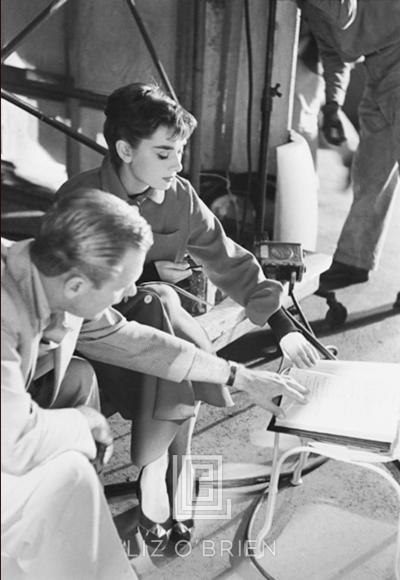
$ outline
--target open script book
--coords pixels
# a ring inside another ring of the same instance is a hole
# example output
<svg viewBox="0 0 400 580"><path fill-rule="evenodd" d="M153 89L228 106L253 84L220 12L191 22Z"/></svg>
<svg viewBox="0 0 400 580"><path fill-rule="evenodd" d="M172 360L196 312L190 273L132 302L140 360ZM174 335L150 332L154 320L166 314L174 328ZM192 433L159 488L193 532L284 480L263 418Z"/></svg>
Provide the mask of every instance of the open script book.
<svg viewBox="0 0 400 580"><path fill-rule="evenodd" d="M279 405L285 412L285 418L273 418L268 428L272 430L296 435L322 441L364 448L378 452L391 453L398 444L400 425L400 364L384 363L321 360L311 369L304 369L291 368L287 373L300 383L308 387L310 391L308 404L302 405L284 396Z"/></svg>

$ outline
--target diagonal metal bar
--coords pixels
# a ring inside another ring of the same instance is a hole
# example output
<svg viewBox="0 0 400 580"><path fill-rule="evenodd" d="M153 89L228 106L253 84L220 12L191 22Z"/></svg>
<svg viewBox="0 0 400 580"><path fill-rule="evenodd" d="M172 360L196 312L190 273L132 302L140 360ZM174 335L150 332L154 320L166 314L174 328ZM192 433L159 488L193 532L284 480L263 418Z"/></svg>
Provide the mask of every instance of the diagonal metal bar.
<svg viewBox="0 0 400 580"><path fill-rule="evenodd" d="M51 16L69 0L54 0L40 13L21 31L1 50L1 62L3 62L9 55L13 53L16 48L28 35L48 18Z"/></svg>
<svg viewBox="0 0 400 580"><path fill-rule="evenodd" d="M170 81L164 68L159 58L149 35L142 19L139 13L134 0L126 0L126 1L131 12L141 33L148 50L153 61L158 71L163 82L171 97L177 102L179 101Z"/></svg>
<svg viewBox="0 0 400 580"><path fill-rule="evenodd" d="M65 124L51 117L45 115L40 110L5 90L1 90L1 98L13 104L37 118L41 121L58 130L95 151L103 155L107 154L108 150L91 139L70 128Z"/></svg>

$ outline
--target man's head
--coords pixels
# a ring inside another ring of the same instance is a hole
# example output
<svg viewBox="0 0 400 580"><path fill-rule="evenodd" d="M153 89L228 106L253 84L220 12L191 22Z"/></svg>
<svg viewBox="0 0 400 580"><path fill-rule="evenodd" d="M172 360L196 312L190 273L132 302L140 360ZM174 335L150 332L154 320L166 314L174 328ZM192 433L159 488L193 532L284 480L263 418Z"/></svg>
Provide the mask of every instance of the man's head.
<svg viewBox="0 0 400 580"><path fill-rule="evenodd" d="M31 259L41 274L47 289L58 289L57 295L47 296L52 306L67 310L79 316L91 318L112 304L116 304L126 295L134 295L136 291L135 283L142 271L145 255L152 243L151 228L137 210L115 196L98 190L83 188L57 201L43 218L40 230L31 247Z"/></svg>
<svg viewBox="0 0 400 580"><path fill-rule="evenodd" d="M112 93L108 99L105 110L106 120L104 124L104 134L113 164L118 167L125 161L123 149L121 155L121 144L126 143L133 149L137 149L142 141L151 138L159 128L166 130L170 139L186 143L195 128L197 123L194 117L180 105L164 93L157 85L138 83L134 83L118 89Z"/></svg>

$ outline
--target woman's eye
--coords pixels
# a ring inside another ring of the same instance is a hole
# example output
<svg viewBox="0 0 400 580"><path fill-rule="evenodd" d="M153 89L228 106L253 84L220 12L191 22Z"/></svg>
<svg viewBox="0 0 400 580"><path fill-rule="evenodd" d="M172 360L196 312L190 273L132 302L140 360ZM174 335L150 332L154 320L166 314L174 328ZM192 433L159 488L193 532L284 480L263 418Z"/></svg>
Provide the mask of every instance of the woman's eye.
<svg viewBox="0 0 400 580"><path fill-rule="evenodd" d="M158 153L157 155L159 159L163 160L167 160L168 158L168 153Z"/></svg>

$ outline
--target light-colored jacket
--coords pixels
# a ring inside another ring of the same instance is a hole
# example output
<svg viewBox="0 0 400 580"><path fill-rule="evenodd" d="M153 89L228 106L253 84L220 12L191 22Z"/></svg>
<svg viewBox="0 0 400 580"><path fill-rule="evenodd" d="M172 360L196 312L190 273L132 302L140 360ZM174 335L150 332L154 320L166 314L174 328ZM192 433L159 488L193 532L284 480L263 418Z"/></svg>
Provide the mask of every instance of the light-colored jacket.
<svg viewBox="0 0 400 580"><path fill-rule="evenodd" d="M180 261L186 253L190 254L198 264L202 264L208 277L216 287L220 289L236 302L245 308L247 317L256 325L264 326L271 316L279 310L283 289L282 285L277 281L266 279L260 266L254 256L248 251L227 237L220 222L201 199L188 181L178 175L167 191L153 190L145 197L140 205L140 213L152 227L154 242L146 257L146 264L159 260ZM106 156L101 167L76 175L69 180L58 190L57 195L63 197L81 187L94 187L113 194L129 203L134 203L130 198L108 156Z"/></svg>
<svg viewBox="0 0 400 580"><path fill-rule="evenodd" d="M10 246L2 243L2 295L1 316L2 322L1 369L2 417L2 471L16 475L23 474L38 465L67 450L77 450L91 458L95 456L96 448L86 420L77 409L42 409L32 399L27 389L37 369L40 340L50 312L48 308L38 274L29 257L29 242L20 242ZM54 385L55 393L59 388L75 348L76 342L83 320L66 312L65 321L69 329L59 346L51 355L46 355L40 362L44 371L54 368L55 372Z"/></svg>
<svg viewBox="0 0 400 580"><path fill-rule="evenodd" d="M94 458L95 448L86 421L78 410L70 409L44 410L33 402L27 390L30 382L39 369L41 374L55 368L55 391L59 387L75 347L88 358L171 380L179 383L185 379L193 364L196 354L196 346L151 327L127 320L113 308L106 309L96 320L88 321L82 326L83 320L65 312L65 323L70 329L53 355L38 358L39 344L50 315L50 309L42 306L46 303L38 272L31 261L29 250L32 240L10 244L2 242L2 441L2 469L14 474L23 473L40 463L68 449L78 450Z"/></svg>

